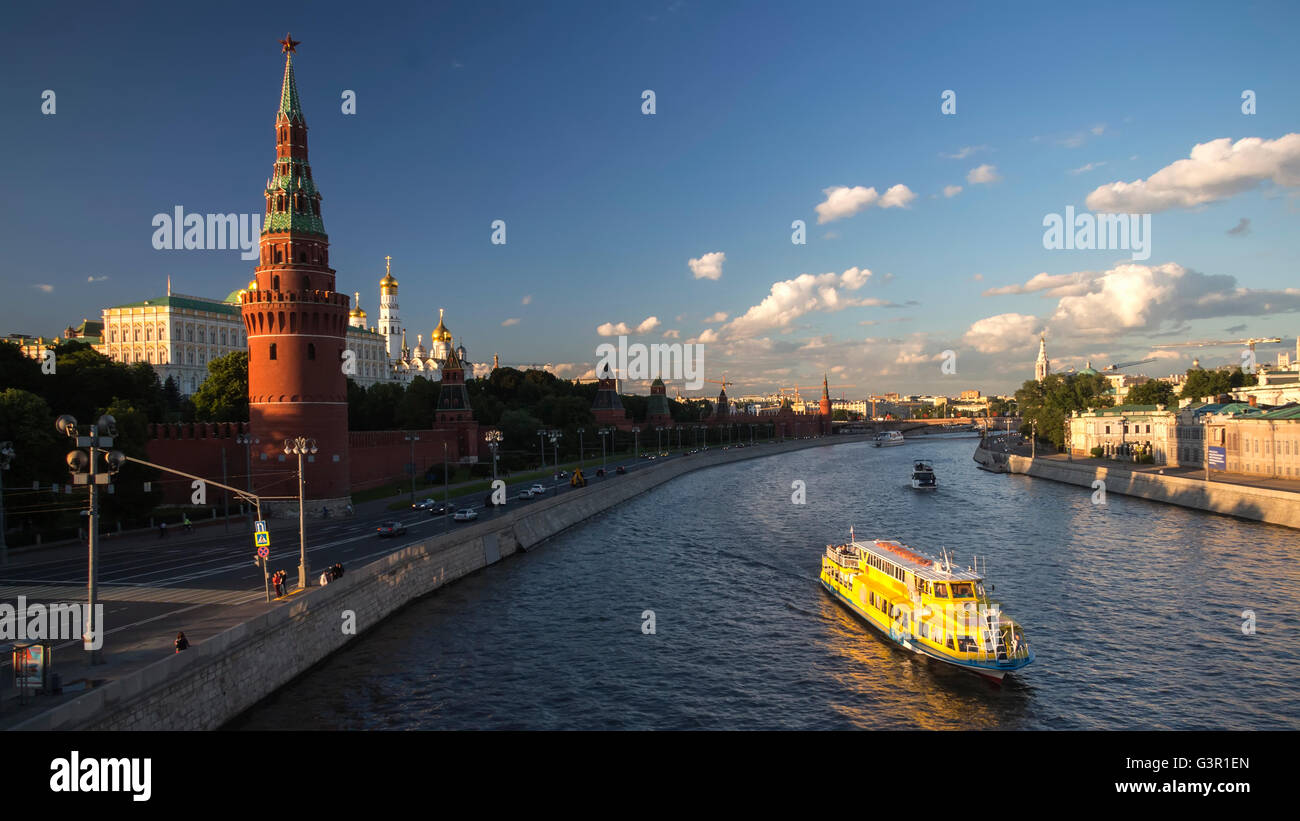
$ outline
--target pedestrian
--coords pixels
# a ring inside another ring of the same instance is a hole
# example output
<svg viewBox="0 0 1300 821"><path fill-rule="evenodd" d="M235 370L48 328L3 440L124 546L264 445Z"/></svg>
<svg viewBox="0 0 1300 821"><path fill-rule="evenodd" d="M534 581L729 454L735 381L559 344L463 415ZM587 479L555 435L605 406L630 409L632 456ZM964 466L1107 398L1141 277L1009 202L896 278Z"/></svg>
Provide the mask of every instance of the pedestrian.
<svg viewBox="0 0 1300 821"><path fill-rule="evenodd" d="M164 521L159 523L159 531L160 535L159 538L166 538L166 522Z"/></svg>
<svg viewBox="0 0 1300 821"><path fill-rule="evenodd" d="M188 516L188 514L184 514L183 519L183 525L187 533L192 531L192 524Z"/></svg>
<svg viewBox="0 0 1300 821"><path fill-rule="evenodd" d="M189 648L189 643L183 632L179 632L175 640L174 639L175 652L178 653L183 651Z"/></svg>
<svg viewBox="0 0 1300 821"><path fill-rule="evenodd" d="M344 569L342 563L335 563L331 569L334 579L338 579L342 577L344 573Z"/></svg>
<svg viewBox="0 0 1300 821"><path fill-rule="evenodd" d="M321 587L328 585L331 579L331 569L328 568L324 571L323 571L319 579L319 583Z"/></svg>

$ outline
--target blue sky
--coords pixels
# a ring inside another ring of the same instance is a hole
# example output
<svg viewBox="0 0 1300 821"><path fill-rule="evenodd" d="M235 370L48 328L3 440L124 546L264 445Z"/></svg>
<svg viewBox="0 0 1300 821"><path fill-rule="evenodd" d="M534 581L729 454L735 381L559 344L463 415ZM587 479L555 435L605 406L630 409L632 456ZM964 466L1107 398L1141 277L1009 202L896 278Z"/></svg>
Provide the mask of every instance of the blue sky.
<svg viewBox="0 0 1300 821"><path fill-rule="evenodd" d="M732 392L819 381L824 370L848 393L1010 391L1031 375L1039 331L1062 366L1143 358L1156 342L1276 334L1293 350L1300 304L1295 271L1300 161L1286 135L1300 131L1296 4L1090 4L1050 13L1040 4L739 4L687 1L654 3L458 4L228 3L198 11L180 4L134 4L129 11L60 3L11 7L0 40L0 141L1 332L49 333L109 306L162 294L169 274L175 291L219 297L249 281L253 266L234 251L155 251L151 218L180 204L189 212L259 212L274 153L273 124L283 63L277 42L289 30L300 45L295 67L340 290L358 291L374 322L384 255L392 255L410 340L436 325L439 306L476 361L553 362L565 376L590 368L605 324L648 328L634 342L704 341L708 376L738 381ZM1204 143L1227 138L1229 154L1165 176L1159 208L1129 194L1122 210L1152 210L1152 256L1137 263L1126 250L1044 250L1042 221L1110 183L1145 181ZM877 196L900 184L911 194L897 207L870 207L818 224L825 188L875 188ZM1235 349L1183 350L1143 368L1153 376L1185 368L1191 357L1235 362ZM817 289L778 286L803 274L833 274L835 311ZM725 253L720 279L695 278L687 260ZM507 244L489 242L494 219L507 221ZM342 90L357 92L357 114L340 112ZM941 92L957 92L957 114L941 114ZM57 113L41 114L42 90L57 92ZM807 222L807 244L790 243L794 219ZM956 352L957 375L940 373L944 350ZM1242 89L1256 92L1256 114L1241 113ZM642 90L655 90L656 114L642 115ZM1023 293L985 295L986 290L1019 285Z"/></svg>

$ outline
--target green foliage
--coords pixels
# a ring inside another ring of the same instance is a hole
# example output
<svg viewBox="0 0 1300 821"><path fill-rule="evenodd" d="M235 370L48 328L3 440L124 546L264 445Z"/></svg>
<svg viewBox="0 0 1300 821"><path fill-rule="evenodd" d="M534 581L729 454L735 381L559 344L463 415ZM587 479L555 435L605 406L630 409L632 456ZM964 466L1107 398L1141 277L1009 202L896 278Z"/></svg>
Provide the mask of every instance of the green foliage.
<svg viewBox="0 0 1300 821"><path fill-rule="evenodd" d="M1015 395L1022 419L1031 424L1033 433L1037 438L1050 441L1058 447L1064 445L1064 419L1075 410L1083 411L1090 408L1109 407L1113 404L1113 398L1104 394L1110 386L1106 379L1099 374L1049 374L1041 383L1035 380L1026 381Z"/></svg>
<svg viewBox="0 0 1300 821"><path fill-rule="evenodd" d="M1090 454L1095 458L1102 458L1104 454L1104 450L1102 446L1095 446L1090 449Z"/></svg>
<svg viewBox="0 0 1300 821"><path fill-rule="evenodd" d="M15 454L10 469L5 472L4 483L9 491L19 487L30 488L33 480L46 484L64 479L56 473L68 449L65 439L56 432L53 425L54 414L44 399L32 392L16 388L10 388L0 392L0 441L12 441ZM0 349L14 346L0 345Z"/></svg>
<svg viewBox="0 0 1300 821"><path fill-rule="evenodd" d="M1235 388L1257 385L1258 375L1245 373L1238 367L1230 370L1222 370L1188 369L1187 379L1180 394L1181 399L1201 399L1205 397L1216 397L1221 394L1225 394Z"/></svg>
<svg viewBox="0 0 1300 821"><path fill-rule="evenodd" d="M162 499L156 470L128 462L113 479L114 492L101 494L103 517L101 527L106 529L117 521L138 521L146 517ZM135 458L146 459L149 417L145 412L138 410L128 401L116 400L101 411L114 416L117 432L112 448ZM144 482L155 483L149 492L144 491Z"/></svg>
<svg viewBox="0 0 1300 821"><path fill-rule="evenodd" d="M1176 406L1175 395L1173 385L1167 382L1159 380L1152 380L1130 388L1125 400L1126 404L1145 405L1164 405L1172 408Z"/></svg>
<svg viewBox="0 0 1300 821"><path fill-rule="evenodd" d="M248 356L246 351L236 351L208 362L208 376L193 396L196 418L201 421L228 422L248 421L249 415L248 384Z"/></svg>

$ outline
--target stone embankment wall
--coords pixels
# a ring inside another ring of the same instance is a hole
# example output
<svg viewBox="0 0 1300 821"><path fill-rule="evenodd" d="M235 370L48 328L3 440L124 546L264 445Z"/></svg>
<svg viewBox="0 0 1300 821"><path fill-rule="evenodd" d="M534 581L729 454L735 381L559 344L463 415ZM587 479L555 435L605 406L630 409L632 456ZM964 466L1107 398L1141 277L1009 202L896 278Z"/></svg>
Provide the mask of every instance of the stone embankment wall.
<svg viewBox="0 0 1300 821"><path fill-rule="evenodd" d="M597 514L687 472L706 467L817 446L863 441L866 437L836 436L696 454L592 483L589 487L531 504L412 545L362 567L350 568L343 578L322 588L312 588L301 597L192 647L126 675L37 716L14 728L28 730L146 730L213 729L221 726L411 602L517 551L530 549L546 539ZM345 611L355 614L356 635L343 633Z"/></svg>
<svg viewBox="0 0 1300 821"><path fill-rule="evenodd" d="M1008 458L1010 472L1088 487L1097 479L1104 480L1107 493L1116 493L1300 529L1300 493L1220 482L1206 482L1202 480L1050 459L1046 460L1013 455Z"/></svg>

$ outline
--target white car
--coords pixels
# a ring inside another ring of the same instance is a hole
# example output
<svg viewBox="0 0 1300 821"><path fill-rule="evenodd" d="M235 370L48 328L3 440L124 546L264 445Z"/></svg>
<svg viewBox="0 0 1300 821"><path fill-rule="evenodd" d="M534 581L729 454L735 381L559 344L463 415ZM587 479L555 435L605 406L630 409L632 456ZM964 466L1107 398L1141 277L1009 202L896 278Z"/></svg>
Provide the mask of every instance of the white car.
<svg viewBox="0 0 1300 821"><path fill-rule="evenodd" d="M454 521L471 521L477 519L478 515L477 511L471 508L457 510L453 517Z"/></svg>
<svg viewBox="0 0 1300 821"><path fill-rule="evenodd" d="M526 493L530 496L543 496L545 493L545 488L540 484L534 484Z"/></svg>

